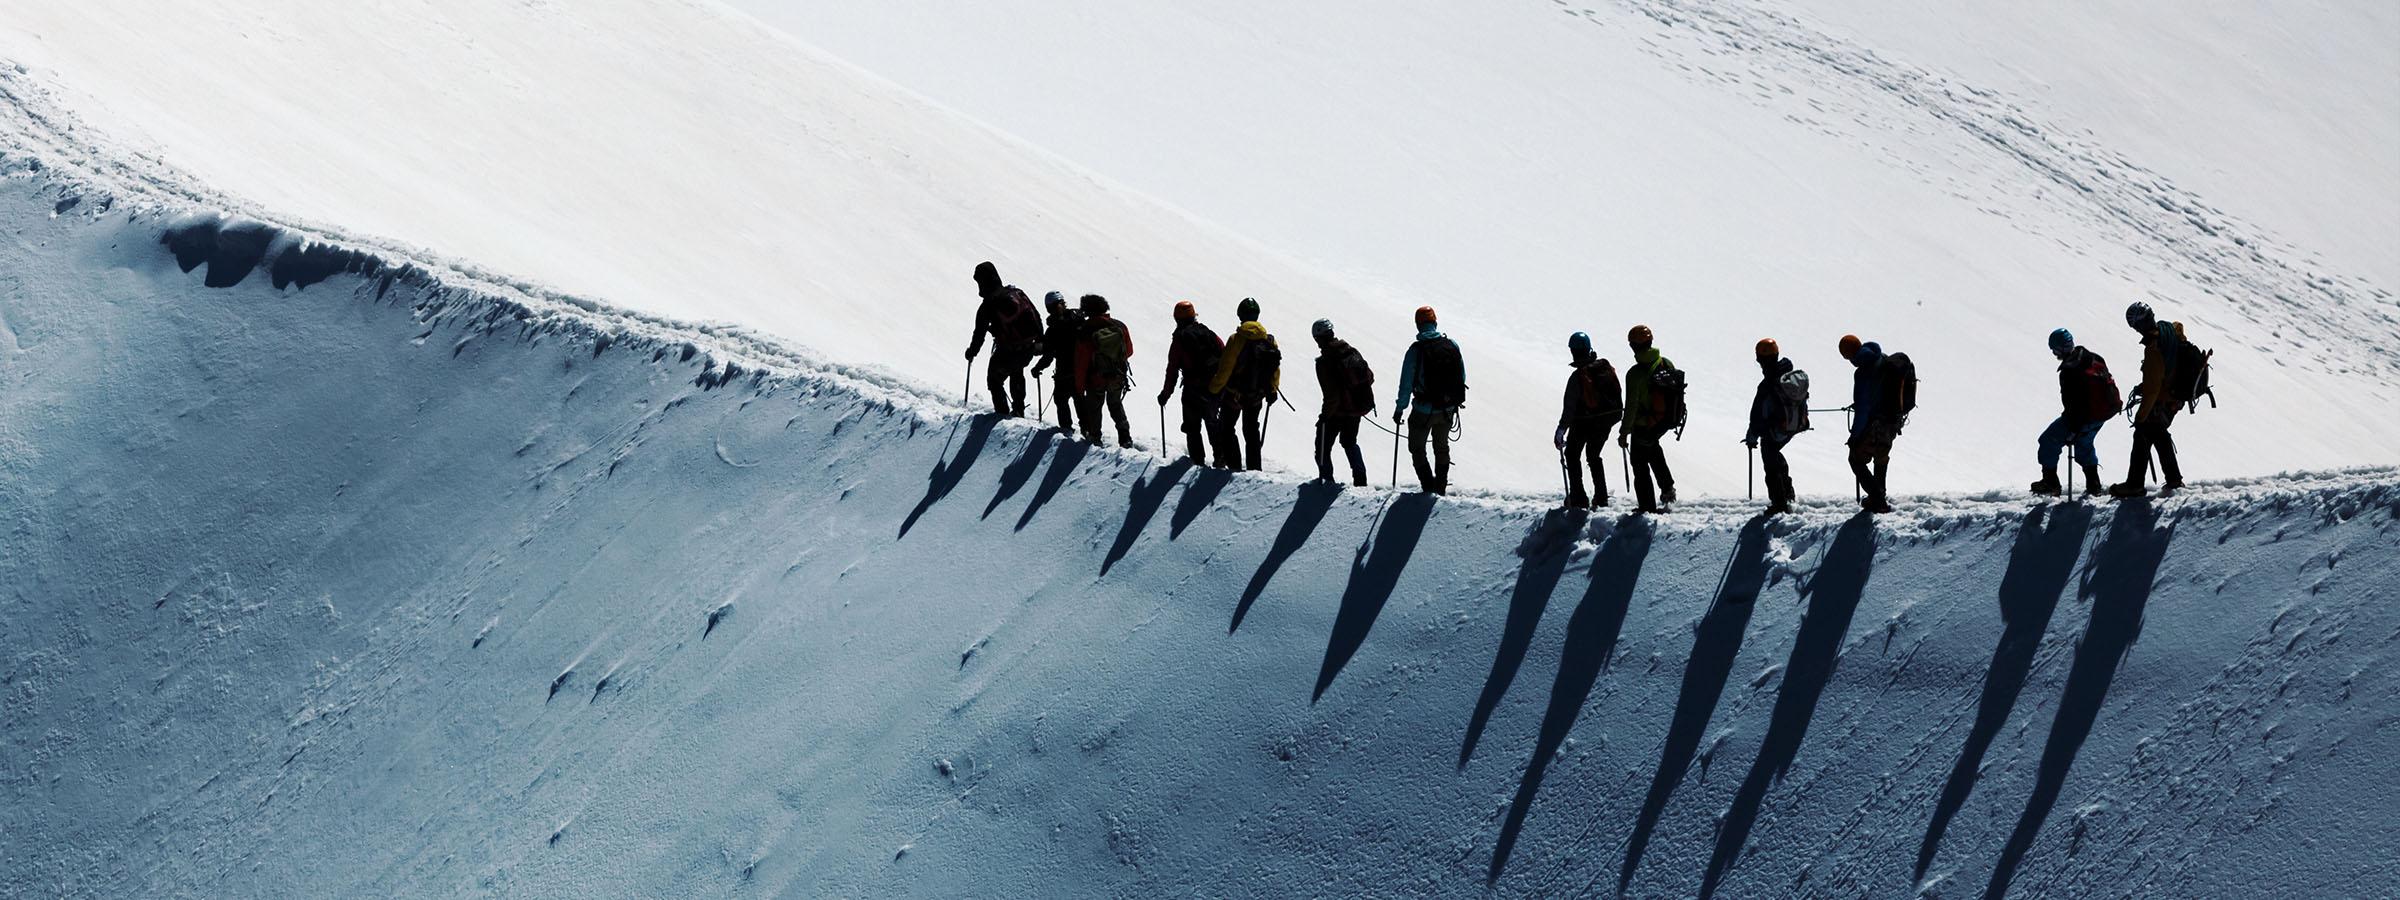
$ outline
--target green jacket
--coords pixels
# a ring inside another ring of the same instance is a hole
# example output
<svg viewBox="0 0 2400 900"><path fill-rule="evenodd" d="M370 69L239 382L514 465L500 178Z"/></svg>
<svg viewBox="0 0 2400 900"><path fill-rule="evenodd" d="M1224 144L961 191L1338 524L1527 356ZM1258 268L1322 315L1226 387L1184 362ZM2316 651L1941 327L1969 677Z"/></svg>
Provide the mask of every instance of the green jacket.
<svg viewBox="0 0 2400 900"><path fill-rule="evenodd" d="M1625 404L1624 420L1631 428L1649 428L1658 424L1659 413L1649 406L1649 392L1652 373L1661 367L1675 368L1655 347L1638 350L1635 355L1636 364L1627 370L1624 378Z"/></svg>

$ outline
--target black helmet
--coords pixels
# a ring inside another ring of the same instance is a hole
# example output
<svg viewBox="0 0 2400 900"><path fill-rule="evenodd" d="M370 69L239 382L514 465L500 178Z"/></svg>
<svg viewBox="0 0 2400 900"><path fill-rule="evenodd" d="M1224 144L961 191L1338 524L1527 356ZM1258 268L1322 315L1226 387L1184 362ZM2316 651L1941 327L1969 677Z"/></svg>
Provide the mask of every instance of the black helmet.
<svg viewBox="0 0 2400 900"><path fill-rule="evenodd" d="M2146 330L2149 325L2155 322L2155 316L2151 307L2145 302L2137 302L2128 307L2125 314L2128 325L2139 330Z"/></svg>
<svg viewBox="0 0 2400 900"><path fill-rule="evenodd" d="M1237 315L1239 320L1244 322L1257 321L1260 315L1260 304L1253 298L1244 298L1237 307Z"/></svg>
<svg viewBox="0 0 2400 900"><path fill-rule="evenodd" d="M1105 297L1097 294L1085 294L1080 299L1080 308L1088 314L1096 313L1101 314L1108 313L1109 305Z"/></svg>

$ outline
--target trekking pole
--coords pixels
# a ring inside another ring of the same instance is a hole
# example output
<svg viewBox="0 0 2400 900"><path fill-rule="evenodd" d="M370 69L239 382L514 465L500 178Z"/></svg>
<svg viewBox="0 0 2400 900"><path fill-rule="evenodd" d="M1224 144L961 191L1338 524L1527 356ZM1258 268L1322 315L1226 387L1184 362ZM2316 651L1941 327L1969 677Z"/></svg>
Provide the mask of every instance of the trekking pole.
<svg viewBox="0 0 2400 900"><path fill-rule="evenodd" d="M1754 501L1755 450L1755 446L1746 444L1747 449L1746 456L1746 500Z"/></svg>
<svg viewBox="0 0 2400 900"><path fill-rule="evenodd" d="M966 376L962 388L962 407L970 407L971 397L971 389L973 374L973 358L969 357L966 364Z"/></svg>
<svg viewBox="0 0 2400 900"><path fill-rule="evenodd" d="M1032 374L1036 384L1037 408L1036 420L1046 420L1046 392L1042 385L1042 374L1037 371Z"/></svg>
<svg viewBox="0 0 2400 900"><path fill-rule="evenodd" d="M1562 490L1565 496L1571 499L1573 491L1568 466L1568 458L1562 446L1559 450L1559 456L1562 479Z"/></svg>
<svg viewBox="0 0 2400 900"><path fill-rule="evenodd" d="M1167 403L1163 400L1158 404L1161 436L1159 445L1162 458L1166 458L1167 453L1166 449L1167 445L1164 411Z"/></svg>
<svg viewBox="0 0 2400 900"><path fill-rule="evenodd" d="M1397 476L1400 447L1400 431L1395 428L1392 432L1394 439L1392 455L1392 468L1391 481L1393 489L1397 491Z"/></svg>

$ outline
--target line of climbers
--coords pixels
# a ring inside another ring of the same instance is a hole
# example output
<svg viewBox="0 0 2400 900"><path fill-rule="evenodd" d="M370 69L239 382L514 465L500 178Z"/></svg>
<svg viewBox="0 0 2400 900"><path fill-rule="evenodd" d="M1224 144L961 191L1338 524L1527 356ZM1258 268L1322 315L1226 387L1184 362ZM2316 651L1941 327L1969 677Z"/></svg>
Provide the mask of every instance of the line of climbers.
<svg viewBox="0 0 2400 900"><path fill-rule="evenodd" d="M2100 355L2078 345L2065 327L2050 333L2049 348L2057 360L2062 412L2037 439L2043 477L2030 487L2038 496L2062 495L2057 462L2070 443L2083 470L2086 495L2144 496L2153 454L2168 493L2183 485L2170 428L2178 411L2208 397L2210 354L2187 342L2181 322L2160 322L2146 303L2133 303L2125 315L2143 346L2142 382L2124 398ZM1072 310L1057 290L1046 295L1047 317L1037 314L1024 292L1003 282L991 262L973 271L981 300L967 360L977 357L988 334L995 343L986 378L999 415L1024 417L1026 364L1037 379L1056 366L1052 395L1061 429L1103 446L1102 410L1114 421L1119 446L1135 448L1122 398L1133 385L1131 334L1100 295L1086 293ZM1669 432L1680 438L1688 419L1685 374L1655 348L1651 328L1637 324L1626 336L1633 363L1622 376L1581 331L1568 338L1571 367L1553 440L1564 476L1567 508L1583 509L1610 504L1603 449L1615 429L1641 513L1666 513L1677 497L1663 444ZM1887 488L1892 449L1917 404L1918 377L1908 355L1844 334L1836 349L1854 368L1850 405L1811 411L1808 379L1769 337L1754 345L1761 373L1743 440L1762 460L1771 515L1789 513L1796 495L1784 449L1810 425L1811 412L1847 413L1847 456L1864 510L1891 512ZM1240 323L1227 340L1200 322L1192 302L1178 301L1159 395L1163 441L1165 409L1180 388L1181 430L1191 462L1231 470L1262 468L1264 427L1281 395L1281 349L1260 321L1260 304L1246 297L1236 309ZM1415 310L1416 336L1401 364L1393 415L1395 440L1404 432L1421 491L1446 495L1450 476L1450 446L1467 389L1462 353L1429 306ZM1313 449L1319 481L1335 483L1332 448L1343 449L1355 487L1369 483L1358 439L1361 423L1376 410L1373 369L1358 350L1337 337L1331 321L1319 318L1310 329L1319 351L1314 368L1322 397ZM2095 441L2101 427L2124 411L2136 429L2127 479L2103 489Z"/></svg>

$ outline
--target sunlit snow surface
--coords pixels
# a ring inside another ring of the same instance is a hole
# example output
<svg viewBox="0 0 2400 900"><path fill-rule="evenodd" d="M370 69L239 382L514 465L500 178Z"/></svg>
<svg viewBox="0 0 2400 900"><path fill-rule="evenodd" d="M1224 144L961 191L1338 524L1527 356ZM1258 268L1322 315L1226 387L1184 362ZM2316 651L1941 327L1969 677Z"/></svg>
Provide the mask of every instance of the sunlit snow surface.
<svg viewBox="0 0 2400 900"><path fill-rule="evenodd" d="M1431 302L1467 351L1472 384L1458 484L1532 490L1556 482L1549 440L1569 331L1588 330L1623 364L1617 335L1644 320L1694 383L1694 426L1672 450L1687 496L1740 491L1752 341L1773 334L1817 377L1819 406L1841 406L1846 370L1831 348L1848 331L1913 355L1926 386L1892 476L1902 490L1980 490L2032 480L2033 437L2050 418L2054 384L2042 337L2063 324L2129 373L2139 353L2118 311L2147 299L2216 351L2221 411L2186 418L2180 432L2197 476L2391 462L2400 434L2400 335L2384 262L2400 208L2388 149L2400 127L2376 34L2389 12L2175 12L2174 27L2142 32L2140 9L2048 10L2014 17L1978 6L1923 28L1883 27L1871 4L1628 2L1099 4L809 4L781 36L716 3L642 0L575 3L51 2L0 0L0 53L91 126L263 207L655 314L729 321L950 392L963 381L971 265L987 257L1028 290L1098 291L1116 299L1137 340L1136 431L1151 438L1168 303L1192 298L1222 333L1239 297L1261 297L1269 324L1304 356L1306 323L1329 316L1392 377L1413 307ZM1838 493L1848 479L1831 430L1801 438L1792 455L1802 489ZM1307 417L1286 411L1268 448L1276 462L1302 469ZM2118 426L2102 436L2116 477L2127 436ZM1292 378L1298 408L1310 409L1315 385ZM1989 44L1949 37L1945 26L1994 35ZM2261 147L2299 147L2268 166ZM2084 79L2078 66L2134 74Z"/></svg>

